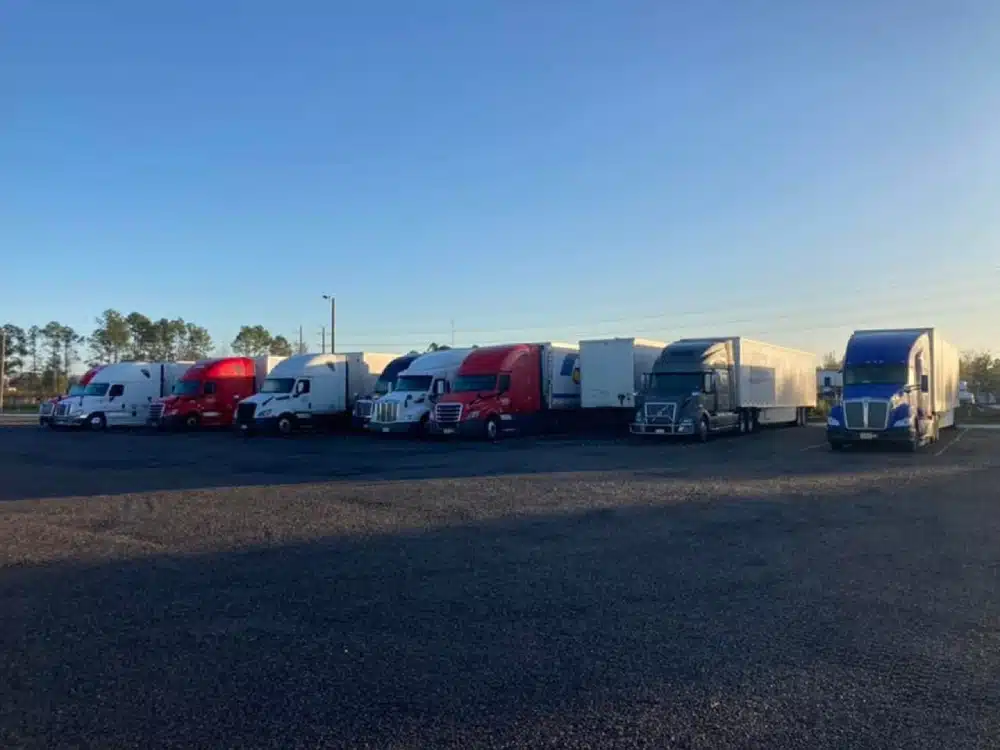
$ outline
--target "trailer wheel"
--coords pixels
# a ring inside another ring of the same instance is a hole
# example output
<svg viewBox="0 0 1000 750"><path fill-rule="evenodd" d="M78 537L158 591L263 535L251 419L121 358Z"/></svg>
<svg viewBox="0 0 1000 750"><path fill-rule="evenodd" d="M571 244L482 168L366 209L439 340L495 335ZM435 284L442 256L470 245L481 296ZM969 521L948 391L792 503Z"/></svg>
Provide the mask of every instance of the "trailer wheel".
<svg viewBox="0 0 1000 750"><path fill-rule="evenodd" d="M485 437L491 441L497 441L500 435L500 425L499 420L495 417L491 417L486 421L485 428Z"/></svg>
<svg viewBox="0 0 1000 750"><path fill-rule="evenodd" d="M277 421L277 430L282 435L289 435L296 429L296 421L294 415L286 414L279 417Z"/></svg>
<svg viewBox="0 0 1000 750"><path fill-rule="evenodd" d="M88 425L91 430L97 432L105 430L107 426L106 417L102 414L98 413L90 416L88 420Z"/></svg>

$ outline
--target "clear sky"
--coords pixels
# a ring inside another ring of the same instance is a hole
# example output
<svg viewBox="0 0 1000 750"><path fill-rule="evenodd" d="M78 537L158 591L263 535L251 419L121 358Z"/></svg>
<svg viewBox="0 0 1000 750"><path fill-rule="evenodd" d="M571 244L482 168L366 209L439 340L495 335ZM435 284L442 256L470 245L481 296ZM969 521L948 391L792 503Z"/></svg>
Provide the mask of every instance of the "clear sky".
<svg viewBox="0 0 1000 750"><path fill-rule="evenodd" d="M453 319L457 344L635 335L669 340L678 336L744 334L821 352L841 347L852 327L940 324L959 346L1000 349L1000 242L1000 1L775 1L482 0L272 1L5 0L0 9L0 315L23 326L55 319L87 332L103 308L194 320L227 342L242 323L260 323L291 338L302 324L314 349L329 312L321 294L338 295L338 349L397 351L450 340Z"/></svg>

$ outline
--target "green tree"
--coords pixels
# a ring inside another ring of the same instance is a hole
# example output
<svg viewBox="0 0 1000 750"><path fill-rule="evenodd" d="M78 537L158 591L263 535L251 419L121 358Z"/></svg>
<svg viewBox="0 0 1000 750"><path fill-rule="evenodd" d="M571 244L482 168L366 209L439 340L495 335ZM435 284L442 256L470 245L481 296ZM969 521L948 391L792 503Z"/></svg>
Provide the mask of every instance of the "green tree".
<svg viewBox="0 0 1000 750"><path fill-rule="evenodd" d="M994 359L990 353L986 352L965 351L960 358L960 378L966 381L969 389L973 393L996 393L1000 388L1000 361Z"/></svg>
<svg viewBox="0 0 1000 750"><path fill-rule="evenodd" d="M136 312L132 312L125 318L129 331L129 342L124 359L132 361L140 361L150 359L152 351L155 347L155 332L153 323L148 317Z"/></svg>
<svg viewBox="0 0 1000 750"><path fill-rule="evenodd" d="M434 342L433 342L428 345L426 352L431 352L447 350L451 348L450 346L446 345L440 345Z"/></svg>
<svg viewBox="0 0 1000 750"><path fill-rule="evenodd" d="M131 331L125 316L113 309L107 309L96 320L96 326L89 338L89 345L94 363L117 363L127 354L131 339Z"/></svg>
<svg viewBox="0 0 1000 750"><path fill-rule="evenodd" d="M293 348L289 341L283 336L279 335L272 338L268 348L268 353L273 356L280 356L287 357L293 355Z"/></svg>
<svg viewBox="0 0 1000 750"><path fill-rule="evenodd" d="M268 354L274 339L268 330L259 324L254 326L243 326L232 342L231 346L234 353L239 356L259 356Z"/></svg>
<svg viewBox="0 0 1000 750"><path fill-rule="evenodd" d="M73 344L74 330L55 321L51 321L40 330L44 363L44 370L42 376L42 384L51 394L65 391L66 379L65 375L68 369L67 363L71 358L69 349Z"/></svg>
<svg viewBox="0 0 1000 750"><path fill-rule="evenodd" d="M12 378L20 374L23 370L26 347L26 335L23 329L11 323L7 323L0 327L4 331L0 335L4 340L2 344L3 350L2 370L7 378Z"/></svg>
<svg viewBox="0 0 1000 750"><path fill-rule="evenodd" d="M821 368L828 370L840 370L842 366L842 360L832 351L827 353L823 356Z"/></svg>
<svg viewBox="0 0 1000 750"><path fill-rule="evenodd" d="M33 325L26 331L25 344L25 356L31 365L31 372L37 374L39 370L39 356L40 330L38 326Z"/></svg>
<svg viewBox="0 0 1000 750"><path fill-rule="evenodd" d="M178 359L183 360L197 360L209 358L213 349L213 342L208 330L193 323L186 323L182 343L178 352Z"/></svg>

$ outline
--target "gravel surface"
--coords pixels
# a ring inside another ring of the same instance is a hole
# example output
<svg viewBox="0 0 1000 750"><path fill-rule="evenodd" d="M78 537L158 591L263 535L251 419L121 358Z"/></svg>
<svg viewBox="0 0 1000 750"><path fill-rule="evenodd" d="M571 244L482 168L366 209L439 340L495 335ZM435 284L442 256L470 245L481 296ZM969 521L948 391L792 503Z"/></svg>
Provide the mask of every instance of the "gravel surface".
<svg viewBox="0 0 1000 750"><path fill-rule="evenodd" d="M420 443L339 436L244 440L227 435L68 434L8 427L0 435L0 747L254 748L1000 748L1000 433L961 432L919 454L827 451L821 429L788 429L704 446L591 440L522 440L497 445Z"/></svg>

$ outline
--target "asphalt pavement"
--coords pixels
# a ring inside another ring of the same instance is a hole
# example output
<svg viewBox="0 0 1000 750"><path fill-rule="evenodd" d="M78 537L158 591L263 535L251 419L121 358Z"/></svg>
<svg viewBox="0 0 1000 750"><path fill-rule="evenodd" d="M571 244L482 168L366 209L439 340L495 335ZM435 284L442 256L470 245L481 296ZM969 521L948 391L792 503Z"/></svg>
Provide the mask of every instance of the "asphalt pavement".
<svg viewBox="0 0 1000 750"><path fill-rule="evenodd" d="M0 427L0 747L253 748L1000 748L1000 434L960 430L916 455L878 451L830 452L816 428L785 429L698 445L562 438L454 444L332 436L245 440L228 434L76 434Z"/></svg>

